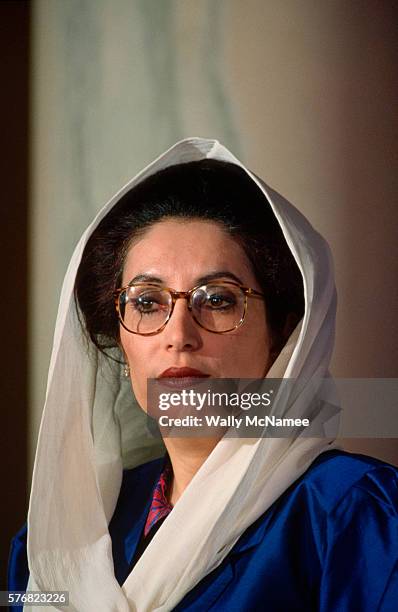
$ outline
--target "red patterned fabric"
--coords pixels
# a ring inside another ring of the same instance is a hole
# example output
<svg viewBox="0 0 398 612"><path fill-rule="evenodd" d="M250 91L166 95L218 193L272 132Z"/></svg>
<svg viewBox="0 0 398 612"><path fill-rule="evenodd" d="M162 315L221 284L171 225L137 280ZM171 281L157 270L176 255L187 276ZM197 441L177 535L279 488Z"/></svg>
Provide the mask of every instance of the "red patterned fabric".
<svg viewBox="0 0 398 612"><path fill-rule="evenodd" d="M165 467L160 476L154 489L150 509L147 518L144 530L144 536L147 536L154 525L161 519L167 516L171 511L173 507L170 503L167 498L171 482L172 472L170 461L167 461Z"/></svg>

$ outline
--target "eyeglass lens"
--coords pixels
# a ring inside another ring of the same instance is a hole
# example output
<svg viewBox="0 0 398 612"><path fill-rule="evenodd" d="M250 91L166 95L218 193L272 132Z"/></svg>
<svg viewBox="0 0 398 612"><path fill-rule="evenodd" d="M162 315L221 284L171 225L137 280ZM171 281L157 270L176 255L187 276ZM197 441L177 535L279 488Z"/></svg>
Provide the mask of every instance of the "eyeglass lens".
<svg viewBox="0 0 398 612"><path fill-rule="evenodd" d="M232 330L238 326L244 316L245 304L245 295L239 287L222 283L218 284L205 285L196 289L191 296L192 315L201 326L210 331L223 332ZM168 318L172 309L173 300L169 291L152 287L138 286L131 286L121 292L119 300L119 310L122 321L126 328L135 333L149 334L158 330L164 325Z"/></svg>

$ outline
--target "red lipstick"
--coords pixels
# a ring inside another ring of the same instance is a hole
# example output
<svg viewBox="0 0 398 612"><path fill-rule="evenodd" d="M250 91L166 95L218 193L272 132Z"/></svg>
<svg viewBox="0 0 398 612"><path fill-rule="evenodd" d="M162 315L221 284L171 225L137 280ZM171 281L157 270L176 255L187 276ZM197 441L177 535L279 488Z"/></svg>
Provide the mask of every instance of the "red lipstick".
<svg viewBox="0 0 398 612"><path fill-rule="evenodd" d="M204 379L209 378L211 374L207 374L197 369L186 367L170 367L160 374L158 379L161 385L175 389L188 389L198 385Z"/></svg>
<svg viewBox="0 0 398 612"><path fill-rule="evenodd" d="M171 367L161 373L159 378L206 378L210 375L198 370L193 368L185 367Z"/></svg>

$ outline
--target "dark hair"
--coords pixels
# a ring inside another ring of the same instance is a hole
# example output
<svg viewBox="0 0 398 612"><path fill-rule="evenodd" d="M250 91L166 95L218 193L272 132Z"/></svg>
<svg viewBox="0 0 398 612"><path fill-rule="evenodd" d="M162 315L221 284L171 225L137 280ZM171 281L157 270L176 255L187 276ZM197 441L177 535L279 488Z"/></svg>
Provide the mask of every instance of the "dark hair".
<svg viewBox="0 0 398 612"><path fill-rule="evenodd" d="M206 159L171 166L149 177L125 194L99 224L87 242L78 271L75 286L75 298L82 312L87 333L95 345L101 350L116 346L119 339L119 325L114 306L113 292L120 286L125 258L132 240L158 221L169 218L212 220L219 223L243 248L266 298L265 302L268 321L274 338L282 340L281 335L289 313L293 313L297 321L303 316L304 308L303 284L300 271L286 242L279 224L263 193L246 172L236 165L218 160Z"/></svg>

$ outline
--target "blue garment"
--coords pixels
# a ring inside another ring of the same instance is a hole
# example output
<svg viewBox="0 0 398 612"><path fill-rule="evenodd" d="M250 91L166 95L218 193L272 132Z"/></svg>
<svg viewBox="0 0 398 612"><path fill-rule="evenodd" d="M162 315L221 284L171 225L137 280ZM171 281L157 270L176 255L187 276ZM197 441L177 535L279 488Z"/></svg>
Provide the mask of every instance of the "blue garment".
<svg viewBox="0 0 398 612"><path fill-rule="evenodd" d="M221 564L197 584L176 607L175 611L264 612L398 612L398 469L372 458L333 450L319 456L304 474L252 525L247 529ZM157 460L125 472L117 506L109 527L112 540L115 574L120 584L125 580L145 523L153 487L162 470L163 460ZM26 529L14 538L10 562L9 589L25 589L28 574L25 549Z"/></svg>

